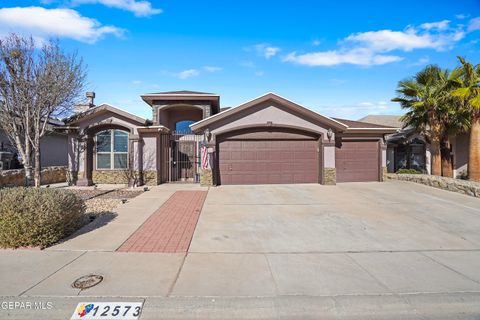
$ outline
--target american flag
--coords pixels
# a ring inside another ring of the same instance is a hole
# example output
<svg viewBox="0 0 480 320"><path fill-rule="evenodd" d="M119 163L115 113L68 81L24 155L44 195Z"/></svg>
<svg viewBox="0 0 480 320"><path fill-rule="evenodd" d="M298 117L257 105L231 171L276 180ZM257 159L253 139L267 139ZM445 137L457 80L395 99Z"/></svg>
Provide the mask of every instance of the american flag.
<svg viewBox="0 0 480 320"><path fill-rule="evenodd" d="M207 169L209 166L209 159L208 150L206 146L202 146L201 151L201 168L203 169Z"/></svg>

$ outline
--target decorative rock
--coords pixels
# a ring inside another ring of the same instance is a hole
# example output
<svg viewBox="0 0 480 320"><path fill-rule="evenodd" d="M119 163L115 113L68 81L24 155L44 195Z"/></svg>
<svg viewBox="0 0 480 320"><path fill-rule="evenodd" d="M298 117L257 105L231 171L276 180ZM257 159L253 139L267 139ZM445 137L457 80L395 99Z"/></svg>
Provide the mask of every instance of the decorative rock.
<svg viewBox="0 0 480 320"><path fill-rule="evenodd" d="M336 185L336 169L334 168L324 168L324 184L327 185Z"/></svg>
<svg viewBox="0 0 480 320"><path fill-rule="evenodd" d="M413 182L422 184L445 190L459 193L464 194L475 197L480 197L480 182L476 182L472 181L456 179L445 177L422 174L396 174L391 173L387 174L388 179Z"/></svg>
<svg viewBox="0 0 480 320"><path fill-rule="evenodd" d="M48 184L59 183L67 181L67 173L66 167L58 166L52 167L46 167L41 170L41 184ZM4 170L0 171L0 187L11 186L23 186L25 182L25 169L15 169L13 170Z"/></svg>

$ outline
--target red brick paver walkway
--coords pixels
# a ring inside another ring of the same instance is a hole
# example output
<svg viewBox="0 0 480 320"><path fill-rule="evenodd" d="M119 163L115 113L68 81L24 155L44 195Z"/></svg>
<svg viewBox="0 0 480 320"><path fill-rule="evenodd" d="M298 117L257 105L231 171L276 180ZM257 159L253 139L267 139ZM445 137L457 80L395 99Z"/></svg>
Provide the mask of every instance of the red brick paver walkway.
<svg viewBox="0 0 480 320"><path fill-rule="evenodd" d="M207 194L207 191L177 191L162 205L140 226L138 230L129 237L117 250L123 252L187 252L204 202Z"/></svg>

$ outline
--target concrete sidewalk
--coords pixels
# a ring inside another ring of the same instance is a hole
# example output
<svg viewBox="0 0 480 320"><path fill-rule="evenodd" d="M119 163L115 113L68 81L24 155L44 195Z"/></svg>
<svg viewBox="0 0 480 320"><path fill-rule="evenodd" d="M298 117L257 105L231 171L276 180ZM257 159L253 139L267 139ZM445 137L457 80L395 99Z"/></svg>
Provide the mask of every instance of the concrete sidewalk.
<svg viewBox="0 0 480 320"><path fill-rule="evenodd" d="M144 304L140 319L144 320L217 319L215 320L234 319L323 319L327 320L334 319L371 320L380 319L408 319L437 320L466 319L477 320L480 313L480 293L457 293L452 294L374 295L338 296L320 296L316 297L296 296L231 298L227 297L220 297L216 298L206 297L161 298L155 297L134 298L116 297L92 297L88 299L80 297L56 297L16 298L4 297L1 301L39 302L52 303L53 308L49 310L0 310L0 319L28 320L33 319L63 320L70 319L78 302L143 302Z"/></svg>

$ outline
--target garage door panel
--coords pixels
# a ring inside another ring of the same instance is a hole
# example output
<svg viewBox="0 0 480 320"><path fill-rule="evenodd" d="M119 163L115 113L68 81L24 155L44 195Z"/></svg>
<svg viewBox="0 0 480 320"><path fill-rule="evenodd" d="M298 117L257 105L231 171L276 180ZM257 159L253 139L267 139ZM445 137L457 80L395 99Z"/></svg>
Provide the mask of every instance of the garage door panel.
<svg viewBox="0 0 480 320"><path fill-rule="evenodd" d="M379 147L377 141L343 141L341 147L341 148L336 147L336 162L337 182L349 182L372 181L379 181Z"/></svg>
<svg viewBox="0 0 480 320"><path fill-rule="evenodd" d="M318 156L317 152L318 142L314 140L299 140L295 141L277 140L266 141L262 140L246 140L242 141L231 140L221 142L218 149L219 155L220 184L261 184L304 183L318 183Z"/></svg>

